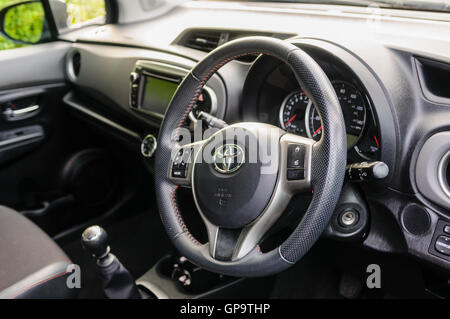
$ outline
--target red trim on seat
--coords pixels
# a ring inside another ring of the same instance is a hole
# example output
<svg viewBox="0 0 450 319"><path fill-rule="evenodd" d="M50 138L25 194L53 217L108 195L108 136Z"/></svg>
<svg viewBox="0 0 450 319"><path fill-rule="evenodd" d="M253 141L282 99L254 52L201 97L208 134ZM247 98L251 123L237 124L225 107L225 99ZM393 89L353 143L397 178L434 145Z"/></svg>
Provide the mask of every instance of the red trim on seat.
<svg viewBox="0 0 450 319"><path fill-rule="evenodd" d="M30 286L29 287L22 290L18 293L13 296L9 297L9 299L13 299L27 291L35 287L45 283L49 281L65 275L69 273L70 272L65 271L65 272L57 274L49 278L45 279Z"/></svg>

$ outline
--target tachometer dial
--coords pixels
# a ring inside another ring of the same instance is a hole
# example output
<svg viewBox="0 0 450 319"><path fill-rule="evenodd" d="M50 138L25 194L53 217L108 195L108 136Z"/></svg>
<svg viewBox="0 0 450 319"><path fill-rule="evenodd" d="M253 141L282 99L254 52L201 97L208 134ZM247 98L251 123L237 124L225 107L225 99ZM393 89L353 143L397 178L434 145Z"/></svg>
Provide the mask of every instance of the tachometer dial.
<svg viewBox="0 0 450 319"><path fill-rule="evenodd" d="M306 96L304 92L300 91L296 91L288 95L283 102L281 106L279 116L280 126L288 132L306 136L306 131L305 116L307 108L312 104L311 100Z"/></svg>
<svg viewBox="0 0 450 319"><path fill-rule="evenodd" d="M363 158L367 160L378 160L379 153L381 146L381 140L378 131L377 126L371 120L364 136L355 147L356 152Z"/></svg>
<svg viewBox="0 0 450 319"><path fill-rule="evenodd" d="M321 119L315 107L312 104L307 108L306 113L306 125L307 137L312 138L317 141L320 140L322 133L323 132Z"/></svg>

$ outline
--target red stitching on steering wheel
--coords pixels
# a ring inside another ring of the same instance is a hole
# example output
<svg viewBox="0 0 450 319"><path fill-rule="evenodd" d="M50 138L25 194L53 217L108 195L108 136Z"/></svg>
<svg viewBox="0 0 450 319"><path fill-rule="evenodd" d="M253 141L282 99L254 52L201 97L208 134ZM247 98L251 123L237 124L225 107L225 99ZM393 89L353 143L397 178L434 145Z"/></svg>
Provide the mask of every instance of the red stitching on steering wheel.
<svg viewBox="0 0 450 319"><path fill-rule="evenodd" d="M259 52L249 52L233 56L224 60L211 69L203 78L200 82L190 103L186 109L181 119L178 124L176 129L175 136L178 136L178 131L186 119L189 113L192 109L197 101L201 91L203 87L211 76L219 69L224 65L229 62L237 58L253 54L262 54ZM172 203L177 215L177 219L179 223L183 230L195 245L201 245L189 231L182 217L179 209L177 203L176 192L179 186L178 185L173 188L172 194Z"/></svg>
<svg viewBox="0 0 450 319"><path fill-rule="evenodd" d="M189 113L192 109L197 101L203 87L212 75L225 64L240 57L246 56L254 54L261 54L261 52L247 52L230 57L224 60L211 69L210 70L203 78L200 82L197 88L196 88L194 96L185 111L185 112L182 117L177 126L177 130L180 128L186 119ZM174 135L177 136L177 134Z"/></svg>
<svg viewBox="0 0 450 319"><path fill-rule="evenodd" d="M196 88L195 93L190 103L186 109L176 128L175 137L178 136L179 129L185 121L189 113L192 109L197 101L203 87L212 75L225 64L231 61L241 57L256 54L264 54L260 52L247 52L230 57L224 60L208 71L208 72L199 83L198 87ZM177 219L179 223L183 230L192 241L197 245L203 245L196 240L194 236L190 233L182 217L179 209L177 203L176 192L179 186L178 185L173 188L172 194L172 203L177 215ZM272 55L267 53L263 53L267 55Z"/></svg>

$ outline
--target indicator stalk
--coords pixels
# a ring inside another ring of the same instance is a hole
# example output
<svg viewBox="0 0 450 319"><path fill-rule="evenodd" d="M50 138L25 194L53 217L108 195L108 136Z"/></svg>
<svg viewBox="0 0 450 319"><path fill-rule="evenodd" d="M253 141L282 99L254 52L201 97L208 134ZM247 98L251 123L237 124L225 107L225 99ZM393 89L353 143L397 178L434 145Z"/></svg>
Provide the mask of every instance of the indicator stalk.
<svg viewBox="0 0 450 319"><path fill-rule="evenodd" d="M350 164L346 166L346 180L358 182L362 182L374 180L378 180L383 179L387 177L389 173L389 167L384 162L378 161L374 161L372 162L363 162Z"/></svg>

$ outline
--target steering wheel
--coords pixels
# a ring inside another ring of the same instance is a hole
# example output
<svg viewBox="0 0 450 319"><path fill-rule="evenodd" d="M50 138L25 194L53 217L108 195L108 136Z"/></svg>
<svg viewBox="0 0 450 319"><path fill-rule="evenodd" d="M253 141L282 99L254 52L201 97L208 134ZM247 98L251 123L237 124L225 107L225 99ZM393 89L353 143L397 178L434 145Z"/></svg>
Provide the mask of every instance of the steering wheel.
<svg viewBox="0 0 450 319"><path fill-rule="evenodd" d="M196 65L179 86L166 112L159 134L155 162L155 181L157 202L164 227L176 248L193 263L208 270L232 276L247 277L267 276L281 271L293 265L304 256L317 240L329 222L339 198L344 179L347 153L345 125L339 101L329 80L318 64L305 52L289 42L266 37L252 37L232 41L212 51ZM317 108L323 124L323 135L319 141L291 134L271 125L260 123L239 123L231 125L211 134L206 138L192 141L183 125L208 80L217 70L230 61L249 55L269 55L279 59L290 66L302 88ZM259 245L262 238L283 213L293 195L301 192L313 192L310 205L292 234L277 248L263 253ZM199 243L188 230L177 202L177 191L179 187L191 187L196 205L208 232L208 243ZM272 148L267 152L267 144Z"/></svg>

